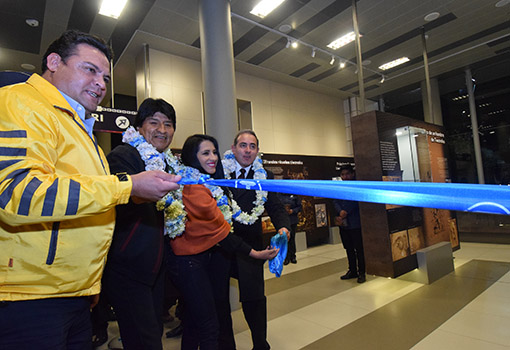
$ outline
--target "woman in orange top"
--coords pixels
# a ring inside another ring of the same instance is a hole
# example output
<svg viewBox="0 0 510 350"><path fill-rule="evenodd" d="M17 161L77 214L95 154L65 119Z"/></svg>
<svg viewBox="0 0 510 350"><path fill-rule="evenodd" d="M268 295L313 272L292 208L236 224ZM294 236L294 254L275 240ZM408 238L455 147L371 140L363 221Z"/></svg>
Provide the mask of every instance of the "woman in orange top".
<svg viewBox="0 0 510 350"><path fill-rule="evenodd" d="M253 258L260 259L270 259L277 255L278 249L270 248L260 251L255 251L237 236L229 235L231 228L230 224L226 221L211 191L203 185L185 185L182 194L182 199L187 215L187 220L184 233L170 241L173 252L169 254L168 261L170 275L174 283L180 290L184 307L183 330L181 345L181 350L203 350L218 349L218 341L219 329L212 285L209 272L210 266L209 262L213 250L219 247L231 251L243 252ZM218 154L218 143L212 136L198 134L189 137L185 142L181 155L182 163L216 179L224 179L223 169Z"/></svg>

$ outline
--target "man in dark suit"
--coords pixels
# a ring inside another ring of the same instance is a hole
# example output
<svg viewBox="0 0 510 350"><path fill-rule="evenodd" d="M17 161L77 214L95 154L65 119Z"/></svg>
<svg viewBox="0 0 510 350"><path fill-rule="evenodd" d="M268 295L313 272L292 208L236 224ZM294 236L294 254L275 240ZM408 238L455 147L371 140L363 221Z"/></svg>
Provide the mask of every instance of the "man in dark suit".
<svg viewBox="0 0 510 350"><path fill-rule="evenodd" d="M266 299L264 291L264 276L263 267L264 261L237 254L228 254L218 249L212 260L212 279L216 285L217 297L216 295L217 309L220 325L219 348L223 350L235 349L235 343L230 312L229 293L229 275L238 279L240 296L243 312L251 332L254 350L263 350L270 349L267 339L267 316ZM235 158L235 172L232 167L224 170L231 171L226 177L235 178L252 178L265 177L263 169L258 169L258 165L254 165L259 149L259 143L255 133L250 130L243 130L238 133L231 148ZM290 221L288 216L276 193L269 192L264 206L278 232L289 236ZM264 249L262 235L262 224L259 217L251 224L241 223L234 220L234 234L240 237L255 250ZM257 199L255 190L233 189L233 197L243 212L251 215ZM272 173L267 173L267 178L273 178ZM262 175L255 176L255 171Z"/></svg>

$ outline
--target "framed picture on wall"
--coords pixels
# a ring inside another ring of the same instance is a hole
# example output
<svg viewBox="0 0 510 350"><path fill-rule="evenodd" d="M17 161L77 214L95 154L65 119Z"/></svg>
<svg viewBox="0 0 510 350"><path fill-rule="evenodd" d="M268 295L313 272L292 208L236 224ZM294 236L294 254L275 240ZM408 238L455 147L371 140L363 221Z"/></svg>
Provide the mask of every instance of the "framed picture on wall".
<svg viewBox="0 0 510 350"><path fill-rule="evenodd" d="M319 204L315 204L316 228L317 227L323 227L328 225L327 220L326 205L325 203L321 203Z"/></svg>

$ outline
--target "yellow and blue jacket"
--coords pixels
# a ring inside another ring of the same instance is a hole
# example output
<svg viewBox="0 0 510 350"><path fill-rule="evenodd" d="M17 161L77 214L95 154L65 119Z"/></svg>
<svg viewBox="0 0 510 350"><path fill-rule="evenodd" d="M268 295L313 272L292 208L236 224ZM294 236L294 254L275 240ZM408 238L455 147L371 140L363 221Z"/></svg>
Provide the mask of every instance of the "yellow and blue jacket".
<svg viewBox="0 0 510 350"><path fill-rule="evenodd" d="M37 74L33 74L26 83L8 86L0 89L0 300L25 300L58 297L85 296L99 294L100 282L115 223L115 206L129 202L132 185L131 180L120 182L116 176L110 175L107 161L101 149L86 131L81 120L62 95L54 86Z"/></svg>

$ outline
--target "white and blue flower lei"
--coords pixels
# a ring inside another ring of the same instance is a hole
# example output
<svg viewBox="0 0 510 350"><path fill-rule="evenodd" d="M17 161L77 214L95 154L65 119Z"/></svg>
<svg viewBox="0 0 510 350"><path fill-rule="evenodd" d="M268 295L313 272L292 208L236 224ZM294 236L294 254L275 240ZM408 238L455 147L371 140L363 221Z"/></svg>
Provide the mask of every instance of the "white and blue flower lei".
<svg viewBox="0 0 510 350"><path fill-rule="evenodd" d="M165 161L170 168L170 173L182 176L183 179L194 180L191 182L201 184L210 190L226 220L230 225L232 222L232 214L227 197L219 186L210 185L206 183L210 176L205 174L200 173L197 169L182 165L177 157L174 156L169 148L163 153L158 152L154 146L147 142L141 134L132 127L129 127L123 134L123 142L129 144L137 149L146 166L144 170L158 170L165 171ZM182 235L185 229L185 224L187 220L187 215L182 200L182 196L183 184L177 190L171 191L156 203L157 210L164 211L165 225L165 234L172 238Z"/></svg>
<svg viewBox="0 0 510 350"><path fill-rule="evenodd" d="M254 207L250 213L243 212L235 200L232 199L231 203L232 209L232 215L233 219L240 223L247 225L250 225L254 223L264 211L264 205L267 200L267 191L262 191L256 190L256 198L253 203ZM224 158L222 161L226 178L230 180L230 174L235 172L237 167L237 163L234 155L230 149L224 153ZM257 156L252 165L254 173L253 179L267 179L267 174L263 166L261 158L257 155Z"/></svg>

